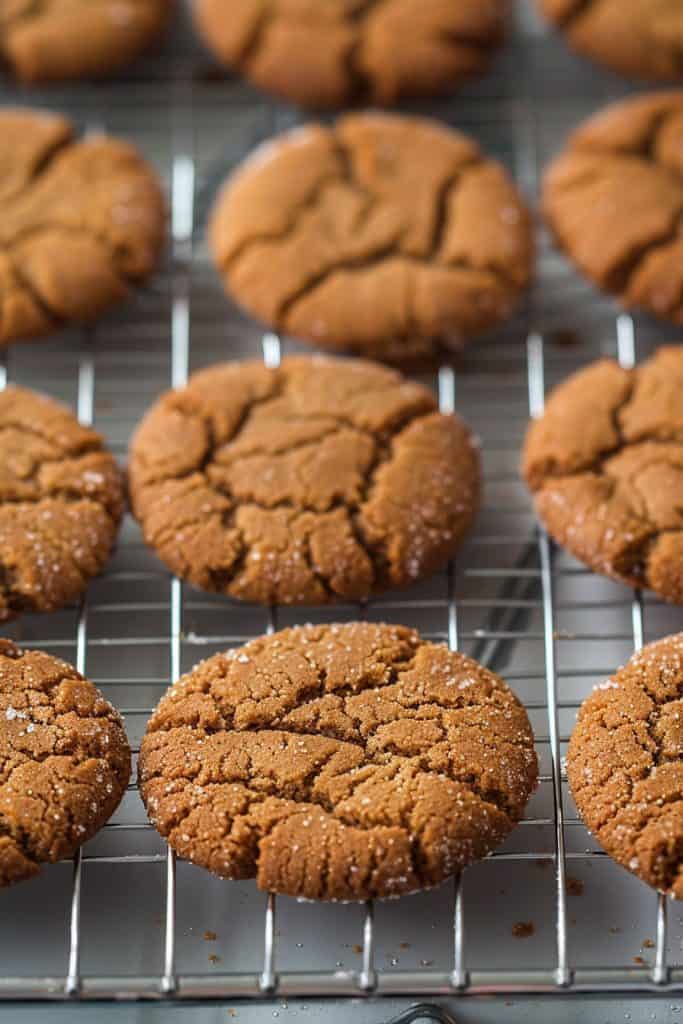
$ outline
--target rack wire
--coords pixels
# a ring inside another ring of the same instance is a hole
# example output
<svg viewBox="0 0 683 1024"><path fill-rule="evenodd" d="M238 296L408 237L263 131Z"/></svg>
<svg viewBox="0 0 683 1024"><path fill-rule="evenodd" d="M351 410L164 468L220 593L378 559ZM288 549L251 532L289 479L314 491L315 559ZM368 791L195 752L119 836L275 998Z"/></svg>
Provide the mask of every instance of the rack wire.
<svg viewBox="0 0 683 1024"><path fill-rule="evenodd" d="M300 907L242 883L219 883L177 861L148 825L132 783L121 811L74 860L69 879L55 867L40 881L3 895L0 916L0 1000L272 1000L290 997L443 997L476 993L674 992L683 990L679 920L670 924L666 901L628 879L589 839L567 796L561 754L582 696L648 636L674 630L677 615L637 593L598 580L558 550L537 526L517 478L517 453L526 418L541 414L547 385L605 350L630 367L651 342L649 331L614 310L581 286L541 239L541 280L522 316L496 338L472 351L462 368L442 367L434 381L442 412L462 411L482 433L488 500L477 531L457 562L424 586L359 607L339 605L335 618L377 617L415 624L426 637L465 651L502 674L519 692L533 719L541 759L540 792L511 839L488 860L429 896L358 908ZM15 350L0 368L0 387L15 379L74 399L81 422L103 424L120 455L136 419L159 389L183 386L193 365L255 351L272 367L292 342L268 334L261 338L228 307L209 268L200 234L215 184L254 141L292 122L289 113L257 98L241 86L200 79L201 57L194 55L151 69L148 79L77 101L88 114L108 108L107 127L135 129L139 89L154 106L139 139L159 162L158 134L170 156L171 255L168 269L127 315L96 330L66 336L61 349L32 346ZM201 656L296 621L297 612L272 607L265 615L195 593L160 568L128 523L117 559L80 607L62 616L24 619L12 631L21 642L69 655L123 709L135 753L144 722L165 687ZM550 128L561 132L579 117L559 80L552 109L540 94L538 76L548 42L521 29L509 58L527 74L512 77L508 67L482 91L435 112L480 134L511 165L523 190L534 196ZM626 894L639 929L655 929L650 963L632 956L632 937L603 962L601 942L582 949L574 932L591 942L590 908L570 903L570 872L595 868L608 883L614 915ZM188 925L187 891L208 915L218 905L228 936L208 970ZM510 935L509 892L521 890L533 909L539 941L525 949ZM577 321L584 341L568 349L554 344L553 331ZM216 151L216 129L229 110L238 141ZM50 951L41 955L42 971L27 972L28 953L42 937ZM448 1020L446 1013L422 1005L400 1018ZM602 98L602 83L580 78L592 107ZM290 948L289 933L314 941L321 950ZM335 958L341 947L358 959L350 969ZM492 872L506 884L488 903ZM108 941L115 905L122 912L118 932ZM42 901L59 897L58 912L49 914ZM412 935L397 954L395 934ZM118 963L122 938L133 950ZM235 920L248 937L235 943ZM68 92L61 105L69 109L77 93ZM328 614L306 609L305 620ZM152 123L163 107L167 122ZM549 882L542 865L554 868Z"/></svg>

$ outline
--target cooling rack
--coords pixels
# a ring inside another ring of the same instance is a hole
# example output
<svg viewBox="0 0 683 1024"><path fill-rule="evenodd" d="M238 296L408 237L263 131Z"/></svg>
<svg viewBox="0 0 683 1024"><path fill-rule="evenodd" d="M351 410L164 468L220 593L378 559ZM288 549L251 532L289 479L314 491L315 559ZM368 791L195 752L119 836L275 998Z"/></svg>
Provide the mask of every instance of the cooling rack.
<svg viewBox="0 0 683 1024"><path fill-rule="evenodd" d="M507 327L469 350L458 366L442 368L431 381L444 411L459 409L481 437L487 495L478 526L456 563L430 581L360 608L258 610L197 593L166 574L127 519L113 563L80 606L48 617L26 617L8 631L19 642L70 658L122 709L135 753L149 713L171 680L211 653L296 622L364 617L413 625L427 637L463 650L505 676L528 708L537 738L542 776L524 821L495 855L438 890L395 902L357 906L317 906L260 894L252 883L222 882L174 858L149 826L133 782L117 814L71 864L57 865L29 884L5 891L0 900L0 1000L265 1000L394 996L418 1000L479 993L663 992L683 990L682 924L678 912L610 862L586 834L567 791L561 760L577 707L590 689L647 640L683 628L682 613L592 574L563 553L537 527L516 466L527 418L541 413L546 390L577 367L604 353L630 365L672 334L622 315L576 278L539 230L540 277L524 311ZM254 144L298 121L298 115L213 72L182 20L166 54L142 63L122 82L28 94L4 84L4 102L40 104L69 112L85 130L103 127L138 143L167 181L171 229L170 257L155 281L96 329L10 349L0 380L26 384L72 403L83 423L94 423L122 459L135 422L164 387L182 385L193 368L257 353L273 366L294 342L261 333L227 302L209 264L203 238L207 212L218 183ZM513 38L495 71L454 100L417 108L472 133L509 167L529 199L537 194L539 170L577 120L625 89L619 81L586 68L543 32L522 2ZM416 1007L400 1019L449 1020L443 1010Z"/></svg>

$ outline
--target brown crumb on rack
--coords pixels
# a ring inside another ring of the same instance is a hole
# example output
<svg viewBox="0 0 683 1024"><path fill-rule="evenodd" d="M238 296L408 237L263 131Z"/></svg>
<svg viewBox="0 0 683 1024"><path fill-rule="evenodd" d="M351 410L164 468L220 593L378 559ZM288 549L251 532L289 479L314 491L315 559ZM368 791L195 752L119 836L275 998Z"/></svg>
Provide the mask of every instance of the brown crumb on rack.
<svg viewBox="0 0 683 1024"><path fill-rule="evenodd" d="M567 893L572 896L580 896L584 894L585 885L583 881L574 877L568 876L566 885Z"/></svg>
<svg viewBox="0 0 683 1024"><path fill-rule="evenodd" d="M651 938L647 938L643 940L642 947L644 949L651 949L655 948L655 943Z"/></svg>
<svg viewBox="0 0 683 1024"><path fill-rule="evenodd" d="M215 954L210 954L208 957L209 962L213 964L217 964L221 961L221 957Z"/></svg>
<svg viewBox="0 0 683 1024"><path fill-rule="evenodd" d="M550 333L550 343L559 347L572 347L581 344L581 338L577 331L570 328L563 328L555 330Z"/></svg>
<svg viewBox="0 0 683 1024"><path fill-rule="evenodd" d="M637 966L642 966L646 965L646 962L642 956L634 956L632 959L634 964L639 965Z"/></svg>
<svg viewBox="0 0 683 1024"><path fill-rule="evenodd" d="M410 948L410 943L406 942L401 942L398 947L402 950L406 950Z"/></svg>
<svg viewBox="0 0 683 1024"><path fill-rule="evenodd" d="M362 953L363 949L361 945L357 944L356 944L351 947L352 948L352 952L359 955Z"/></svg>
<svg viewBox="0 0 683 1024"><path fill-rule="evenodd" d="M516 938L529 938L535 934L535 924L531 921L519 921L512 925L512 935Z"/></svg>
<svg viewBox="0 0 683 1024"><path fill-rule="evenodd" d="M230 1008L229 1010L228 1008L228 1016L233 1019L237 1019L237 1011L234 1009Z"/></svg>
<svg viewBox="0 0 683 1024"><path fill-rule="evenodd" d="M215 941L217 938L217 933L210 930L206 930L203 937L205 941Z"/></svg>

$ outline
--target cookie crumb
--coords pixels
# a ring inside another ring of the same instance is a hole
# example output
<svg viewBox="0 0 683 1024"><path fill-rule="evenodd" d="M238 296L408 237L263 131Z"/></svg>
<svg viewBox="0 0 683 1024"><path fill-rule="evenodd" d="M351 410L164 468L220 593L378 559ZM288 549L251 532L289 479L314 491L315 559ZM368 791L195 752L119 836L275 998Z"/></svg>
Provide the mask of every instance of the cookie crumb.
<svg viewBox="0 0 683 1024"><path fill-rule="evenodd" d="M216 932L209 930L205 931L203 936L205 941L214 941L218 938Z"/></svg>
<svg viewBox="0 0 683 1024"><path fill-rule="evenodd" d="M568 876L566 885L567 893L572 896L582 896L585 888L585 883L576 877Z"/></svg>
<svg viewBox="0 0 683 1024"><path fill-rule="evenodd" d="M519 921L512 925L512 935L516 938L522 939L532 937L535 933L535 924L531 921Z"/></svg>

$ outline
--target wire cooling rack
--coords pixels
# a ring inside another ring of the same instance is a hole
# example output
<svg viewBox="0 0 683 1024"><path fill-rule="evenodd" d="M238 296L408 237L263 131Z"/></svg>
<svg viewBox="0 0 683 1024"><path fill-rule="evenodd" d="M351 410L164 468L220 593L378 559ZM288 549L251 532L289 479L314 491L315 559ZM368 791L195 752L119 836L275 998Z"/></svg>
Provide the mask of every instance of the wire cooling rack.
<svg viewBox="0 0 683 1024"><path fill-rule="evenodd" d="M202 657L295 622L365 617L414 625L424 636L463 650L504 675L526 704L537 736L541 783L523 822L496 854L437 891L374 906L318 906L265 895L251 883L222 882L173 858L147 821L133 782L114 818L72 863L48 868L40 879L4 892L0 900L0 1000L216 1000L403 996L417 999L471 993L673 992L683 989L682 924L678 912L609 861L585 832L567 791L561 760L577 707L590 689L647 640L683 628L682 613L592 574L561 552L538 530L516 466L528 416L541 413L546 389L599 354L614 354L626 366L645 356L663 332L618 313L574 276L540 233L540 279L521 315L495 336L472 347L457 368L443 367L433 381L443 411L460 410L482 438L487 498L478 525L457 563L427 582L359 608L258 610L197 593L166 574L127 519L115 559L80 607L46 617L25 617L9 631L17 641L71 658L122 710L136 754L147 717L168 684ZM254 144L297 121L295 113L259 97L245 85L216 76L182 24L167 54L141 64L125 81L37 94L4 89L6 102L40 104L69 112L84 129L102 127L135 140L167 180L171 225L170 256L162 273L121 312L94 329L11 349L0 378L41 389L76 405L80 419L99 428L122 459L132 427L162 389L182 385L193 368L258 352L273 366L294 343L260 333L227 302L208 261L203 239L207 210L220 180ZM454 100L420 109L470 132L507 164L529 199L537 195L539 170L577 120L623 90L623 83L582 66L542 32L522 3L515 35L495 72Z"/></svg>

